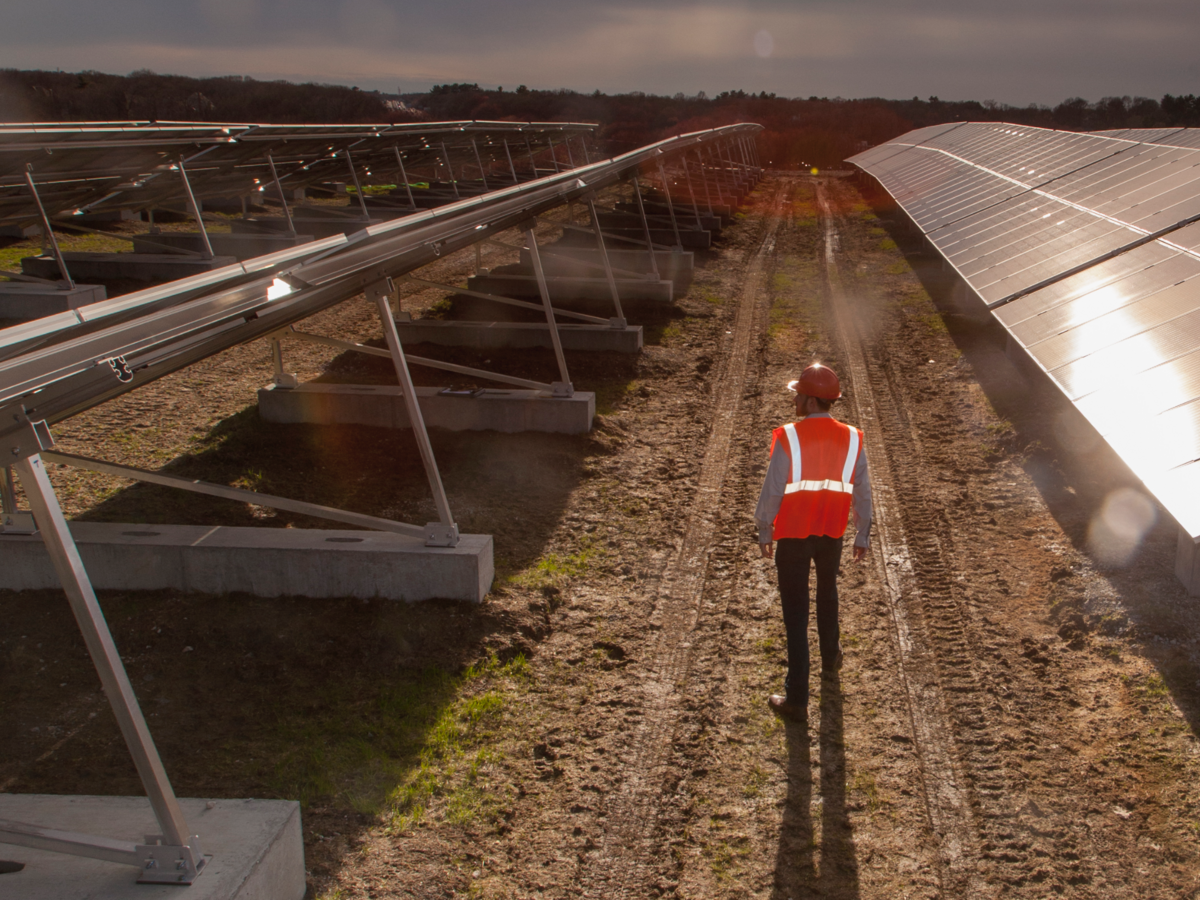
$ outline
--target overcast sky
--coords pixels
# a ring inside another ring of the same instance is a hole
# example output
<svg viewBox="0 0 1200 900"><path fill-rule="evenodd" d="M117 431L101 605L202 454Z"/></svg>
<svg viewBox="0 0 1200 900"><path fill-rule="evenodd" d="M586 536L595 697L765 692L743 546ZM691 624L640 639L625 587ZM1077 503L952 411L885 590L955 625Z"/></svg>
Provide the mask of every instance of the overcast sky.
<svg viewBox="0 0 1200 900"><path fill-rule="evenodd" d="M390 92L424 90L434 83L476 82L485 87L569 88L582 91L715 94L728 89L774 92L782 96L990 99L1015 105L1056 103L1073 96L1200 94L1200 9L1194 0L748 0L741 2L665 0L422 0L18 0L7 5L0 37L0 68L89 69L122 74L138 69L198 76L237 74L259 78L351 84Z"/></svg>

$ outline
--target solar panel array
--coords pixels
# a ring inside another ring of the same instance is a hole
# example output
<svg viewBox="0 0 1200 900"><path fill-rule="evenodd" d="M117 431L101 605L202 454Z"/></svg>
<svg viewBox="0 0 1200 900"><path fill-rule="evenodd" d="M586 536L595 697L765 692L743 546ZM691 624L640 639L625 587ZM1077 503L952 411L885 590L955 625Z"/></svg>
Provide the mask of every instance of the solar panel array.
<svg viewBox="0 0 1200 900"><path fill-rule="evenodd" d="M347 152L363 183L399 182L401 158L408 177L458 179L465 170L471 178L494 178L493 187L557 171L561 157L563 168L589 163L587 141L597 126L577 123L527 123L470 121L384 125L290 125L126 122L0 125L0 223L27 225L39 222L39 212L24 177L28 166L49 215L147 209L166 202L180 202L184 190L177 165L183 158L191 188L201 197L241 196L273 182L272 159L285 191L348 178Z"/></svg>
<svg viewBox="0 0 1200 900"><path fill-rule="evenodd" d="M1018 342L1115 450L1194 540L1200 543L1200 129L1159 129L1083 134L996 123L954 123L916 130L850 158L851 162L880 182Z"/></svg>

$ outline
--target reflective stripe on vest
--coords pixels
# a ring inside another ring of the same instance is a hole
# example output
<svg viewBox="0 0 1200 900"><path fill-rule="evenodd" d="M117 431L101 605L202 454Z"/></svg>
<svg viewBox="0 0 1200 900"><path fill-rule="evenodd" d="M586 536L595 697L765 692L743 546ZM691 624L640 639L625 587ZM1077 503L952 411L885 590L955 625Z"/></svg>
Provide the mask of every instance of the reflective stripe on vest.
<svg viewBox="0 0 1200 900"><path fill-rule="evenodd" d="M794 423L788 423L783 429L788 441L792 466L791 481L785 486L785 495L802 491L819 491L824 490L852 494L854 486L851 480L859 448L859 432L851 426L849 445L843 468L841 481L827 480L803 480L802 475L802 457L799 439Z"/></svg>

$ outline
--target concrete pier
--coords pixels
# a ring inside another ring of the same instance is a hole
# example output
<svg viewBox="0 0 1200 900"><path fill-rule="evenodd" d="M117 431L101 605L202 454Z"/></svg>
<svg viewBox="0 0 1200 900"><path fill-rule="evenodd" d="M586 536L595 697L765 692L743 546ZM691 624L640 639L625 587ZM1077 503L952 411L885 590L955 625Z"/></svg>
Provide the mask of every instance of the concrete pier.
<svg viewBox="0 0 1200 900"><path fill-rule="evenodd" d="M215 256L210 259L192 256L174 256L167 254L67 252L63 254L67 267L73 278L101 283L124 280L155 282L165 282L200 274L236 264L238 260L231 256ZM26 257L21 260L23 274L50 280L58 279L60 275L57 262L53 257Z"/></svg>
<svg viewBox="0 0 1200 900"><path fill-rule="evenodd" d="M679 245L688 250L705 249L711 247L712 237L709 231L695 229L693 223L679 222ZM636 228L614 227L603 227L603 232L614 237L630 239L640 242L644 241L645 231L640 225ZM674 230L670 227L662 228L650 226L650 238L653 243L666 247L673 247L676 243ZM590 239L594 243L594 236L581 233Z"/></svg>
<svg viewBox="0 0 1200 900"><path fill-rule="evenodd" d="M397 328L403 344L428 343L446 346L485 348L515 348L552 347L548 324L542 323L523 323L423 320L397 321ZM643 348L643 331L641 326L612 327L603 325L560 323L558 327L563 349L570 350L635 354Z"/></svg>
<svg viewBox="0 0 1200 900"><path fill-rule="evenodd" d="M463 535L455 548L427 548L421 539L388 532L262 527L231 527L71 522L70 528L92 583L98 589L131 590L174 590L210 594L241 592L257 596L372 597L410 601L440 598L479 602L490 587L494 571L490 535ZM0 588L18 590L58 588L60 584L40 536L0 534Z"/></svg>
<svg viewBox="0 0 1200 900"><path fill-rule="evenodd" d="M542 249L541 256L544 269L548 276L603 278L602 261L594 239L589 235L587 244L575 245L565 242L550 245ZM653 254L661 278L672 280L676 293L683 293L691 283L694 272L694 253L663 250ZM607 252L612 268L629 272L638 272L650 276L652 272L650 253L643 249L628 249L609 246ZM526 271L532 272L532 261L528 249L522 248L519 262Z"/></svg>
<svg viewBox="0 0 1200 900"><path fill-rule="evenodd" d="M532 274L504 274L471 275L467 287L471 290L519 299L540 299L540 294L536 277ZM575 299L608 302L611 306L611 290L606 277L586 278L547 276L546 281L552 301ZM673 299L673 282L667 281L617 279L618 293L622 301L648 301L669 305Z"/></svg>
<svg viewBox="0 0 1200 900"><path fill-rule="evenodd" d="M296 235L263 233L259 234L245 233L212 233L208 238L215 255L232 257L240 261L295 247L313 241L313 235ZM165 232L160 234L135 236L133 243L135 253L154 254L167 254L180 251L204 252L203 236L198 232Z"/></svg>
<svg viewBox="0 0 1200 900"><path fill-rule="evenodd" d="M307 890L300 808L296 801L231 799L178 799L190 830L199 836L202 853L213 857L191 886L136 884L140 869L130 866L0 843L0 859L24 865L21 870L0 875L0 897L27 900L160 900L185 897L189 900L301 900ZM162 831L145 797L0 794L0 818L65 831L73 831L140 845L147 835Z"/></svg>
<svg viewBox="0 0 1200 900"><path fill-rule="evenodd" d="M683 211L677 209L675 213L677 222L680 228L699 229L719 233L723 227L719 217L707 215L706 211L694 212L690 209ZM642 220L639 214L619 211L597 213L602 229L617 228L637 229L642 227ZM647 222L651 229L661 229L666 230L672 227L669 215L653 215L647 214Z"/></svg>
<svg viewBox="0 0 1200 900"><path fill-rule="evenodd" d="M78 308L93 303L105 300L107 296L106 289L101 285L77 285L72 289L59 288L53 285L16 282L0 282L0 319L13 319L30 320Z"/></svg>
<svg viewBox="0 0 1200 900"><path fill-rule="evenodd" d="M577 391L570 397L553 397L549 393L520 389L487 389L474 396L444 395L438 387L417 387L418 401L427 427L459 431L540 432L578 434L590 431L595 413L595 393ZM396 386L305 383L293 388L266 387L258 391L259 415L266 421L279 423L354 424L391 428L411 428L400 387Z"/></svg>

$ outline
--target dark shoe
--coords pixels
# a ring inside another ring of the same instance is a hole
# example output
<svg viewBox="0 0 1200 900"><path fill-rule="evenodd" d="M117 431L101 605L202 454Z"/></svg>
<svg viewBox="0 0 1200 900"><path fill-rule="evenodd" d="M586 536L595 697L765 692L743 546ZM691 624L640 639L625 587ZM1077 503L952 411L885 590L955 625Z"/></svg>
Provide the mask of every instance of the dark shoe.
<svg viewBox="0 0 1200 900"><path fill-rule="evenodd" d="M838 651L831 661L822 663L822 671L827 674L833 674L838 672L842 669L844 658L843 650L839 647Z"/></svg>
<svg viewBox="0 0 1200 900"><path fill-rule="evenodd" d="M777 715L794 723L807 724L807 706L791 700L781 695L770 695L768 702L770 709Z"/></svg>

